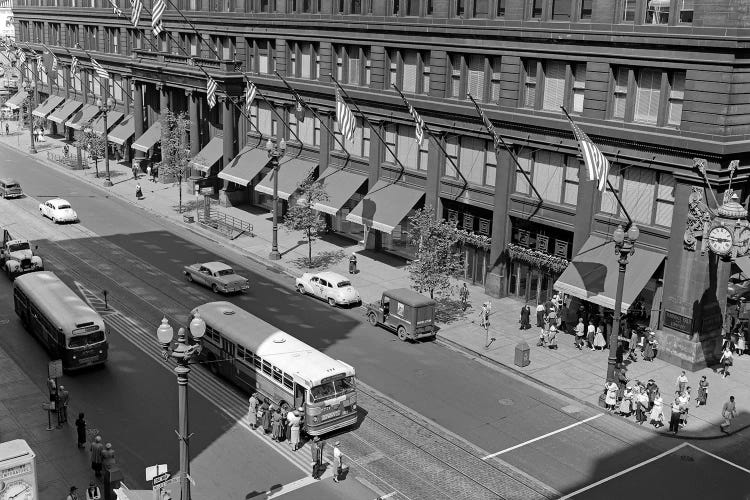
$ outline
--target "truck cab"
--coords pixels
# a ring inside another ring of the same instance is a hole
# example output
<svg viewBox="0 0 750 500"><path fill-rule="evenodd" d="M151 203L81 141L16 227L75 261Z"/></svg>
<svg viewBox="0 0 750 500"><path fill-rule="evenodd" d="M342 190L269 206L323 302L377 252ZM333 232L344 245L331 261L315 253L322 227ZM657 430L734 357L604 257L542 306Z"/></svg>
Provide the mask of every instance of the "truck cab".
<svg viewBox="0 0 750 500"><path fill-rule="evenodd" d="M3 243L0 249L0 262L2 262L3 270L12 278L28 272L41 271L44 269L42 259L33 253L29 241L20 239L13 239L6 229L3 236Z"/></svg>
<svg viewBox="0 0 750 500"><path fill-rule="evenodd" d="M380 325L392 331L396 332L400 340L404 341L436 336L437 329L435 325L435 301L407 288L401 288L384 291L379 302L367 304L367 315L369 323L374 326Z"/></svg>

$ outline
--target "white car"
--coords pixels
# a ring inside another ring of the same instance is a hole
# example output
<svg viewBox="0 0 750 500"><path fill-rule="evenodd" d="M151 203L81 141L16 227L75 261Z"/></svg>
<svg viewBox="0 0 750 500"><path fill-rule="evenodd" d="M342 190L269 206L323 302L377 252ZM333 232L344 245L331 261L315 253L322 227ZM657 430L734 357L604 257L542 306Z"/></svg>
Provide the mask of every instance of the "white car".
<svg viewBox="0 0 750 500"><path fill-rule="evenodd" d="M296 289L302 294L308 294L326 301L332 306L339 305L361 304L361 300L360 295L348 279L336 273L330 272L321 272L319 273L305 273L301 277L296 279Z"/></svg>
<svg viewBox="0 0 750 500"><path fill-rule="evenodd" d="M42 216L49 218L55 223L66 222L78 222L78 218L77 214L66 200L57 198L56 199L52 199L40 204L39 209Z"/></svg>

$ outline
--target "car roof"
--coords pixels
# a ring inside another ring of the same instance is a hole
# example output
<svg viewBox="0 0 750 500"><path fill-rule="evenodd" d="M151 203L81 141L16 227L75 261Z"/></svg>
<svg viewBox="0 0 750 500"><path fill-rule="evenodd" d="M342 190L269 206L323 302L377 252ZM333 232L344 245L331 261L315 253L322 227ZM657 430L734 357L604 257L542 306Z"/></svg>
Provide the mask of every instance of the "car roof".
<svg viewBox="0 0 750 500"><path fill-rule="evenodd" d="M406 288L401 288L397 289L385 290L382 294L405 304L415 307L426 305L435 304L435 301L413 290Z"/></svg>
<svg viewBox="0 0 750 500"><path fill-rule="evenodd" d="M12 178L0 178L0 182L1 182L5 184L20 184L19 182Z"/></svg>
<svg viewBox="0 0 750 500"><path fill-rule="evenodd" d="M58 205L63 203L68 204L70 204L67 200L59 198L54 198L47 201L53 204Z"/></svg>
<svg viewBox="0 0 750 500"><path fill-rule="evenodd" d="M213 262L208 262L200 264L202 266L208 269L212 272L216 272L216 271L228 269L232 269L232 267L222 262L216 261L211 261Z"/></svg>
<svg viewBox="0 0 750 500"><path fill-rule="evenodd" d="M350 281L340 274L328 271L317 273L313 275L331 282L336 283L342 281Z"/></svg>

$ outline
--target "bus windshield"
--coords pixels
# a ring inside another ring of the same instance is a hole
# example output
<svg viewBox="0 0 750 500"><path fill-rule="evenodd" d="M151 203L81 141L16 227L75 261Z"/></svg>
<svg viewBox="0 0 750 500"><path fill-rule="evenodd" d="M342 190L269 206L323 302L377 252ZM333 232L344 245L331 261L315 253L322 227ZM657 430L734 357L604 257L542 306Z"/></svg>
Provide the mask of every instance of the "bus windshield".
<svg viewBox="0 0 750 500"><path fill-rule="evenodd" d="M351 376L322 384L311 388L311 395L313 402L318 402L340 396L355 391L355 386L354 377Z"/></svg>
<svg viewBox="0 0 750 500"><path fill-rule="evenodd" d="M78 348L83 347L101 342L105 340L103 331L97 331L86 335L81 335L70 337L68 340L68 347L73 348Z"/></svg>

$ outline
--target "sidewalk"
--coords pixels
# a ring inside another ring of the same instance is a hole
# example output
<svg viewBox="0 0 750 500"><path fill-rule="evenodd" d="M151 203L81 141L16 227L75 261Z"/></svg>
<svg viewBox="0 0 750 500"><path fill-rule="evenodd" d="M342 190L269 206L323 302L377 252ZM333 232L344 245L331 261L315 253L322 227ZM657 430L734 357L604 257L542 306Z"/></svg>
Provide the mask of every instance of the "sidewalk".
<svg viewBox="0 0 750 500"><path fill-rule="evenodd" d="M539 329L519 330L519 314L522 303L512 298L495 299L487 296L482 287L470 286L470 307L462 312L457 299L442 300L439 309L443 319L438 340L480 357L584 403L598 408L598 399L603 390L608 351L575 350L572 336L558 335L559 350L536 347ZM282 258L277 261L267 260L272 230L271 214L232 207L220 208L227 214L245 220L253 225L253 236L243 235L231 241L195 224L185 223L178 209L178 185L152 183L142 173L138 181L134 180L129 165L111 161L110 176L114 184L109 190L113 194L158 216L171 221L238 251L250 258L292 276L298 276L306 270L307 246L299 233L289 233L281 227L278 232L278 243ZM333 235L313 242L313 256L325 261L327 269L349 277L365 302L376 301L384 289L410 286L404 261L395 257L368 251L352 241ZM750 370L750 356L736 356L730 378L723 379L710 368L688 374L693 397L697 394L698 379L705 374L710 384L708 406L697 408L691 403L689 422L678 434L680 438L709 439L727 436L720 429L722 407L731 394L735 396L738 416L731 425L734 432L750 426L750 400L746 383ZM653 378L661 390L665 403L665 417L668 423L669 407L681 369L657 359L650 363L642 360L629 364L627 374L630 379L645 382ZM103 189L103 176L96 180L93 169L70 170L47 158L48 151L61 156L63 143L59 139L47 137L46 142L37 144L37 160ZM481 304L488 300L492 301L490 336L496 339L485 350L485 334L476 321ZM27 153L30 138L26 131L12 136L0 135L0 142ZM531 348L531 364L520 368L514 364L515 345L525 341ZM348 256L357 252L359 273L348 275ZM192 206L194 216L195 200L184 183L183 208ZM657 430L648 424L638 426L632 417L628 421L643 430L668 434L668 425ZM144 196L143 200L135 200L135 182L141 183ZM100 173L104 170L100 161Z"/></svg>

